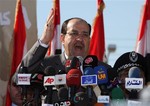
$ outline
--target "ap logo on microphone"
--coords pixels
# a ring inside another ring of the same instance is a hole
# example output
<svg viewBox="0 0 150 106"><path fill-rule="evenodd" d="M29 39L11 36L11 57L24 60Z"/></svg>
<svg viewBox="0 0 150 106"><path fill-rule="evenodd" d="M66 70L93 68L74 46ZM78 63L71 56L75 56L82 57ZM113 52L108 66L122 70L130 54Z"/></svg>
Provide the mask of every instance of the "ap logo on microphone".
<svg viewBox="0 0 150 106"><path fill-rule="evenodd" d="M55 76L45 76L44 79L44 86L55 85Z"/></svg>

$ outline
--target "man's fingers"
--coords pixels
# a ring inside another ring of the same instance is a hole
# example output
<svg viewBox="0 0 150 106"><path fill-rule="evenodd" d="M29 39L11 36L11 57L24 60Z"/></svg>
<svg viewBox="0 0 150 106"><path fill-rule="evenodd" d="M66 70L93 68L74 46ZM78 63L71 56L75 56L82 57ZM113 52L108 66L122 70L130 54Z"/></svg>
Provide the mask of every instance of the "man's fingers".
<svg viewBox="0 0 150 106"><path fill-rule="evenodd" d="M47 19L47 24L53 23L54 19L54 9L51 9L50 13Z"/></svg>

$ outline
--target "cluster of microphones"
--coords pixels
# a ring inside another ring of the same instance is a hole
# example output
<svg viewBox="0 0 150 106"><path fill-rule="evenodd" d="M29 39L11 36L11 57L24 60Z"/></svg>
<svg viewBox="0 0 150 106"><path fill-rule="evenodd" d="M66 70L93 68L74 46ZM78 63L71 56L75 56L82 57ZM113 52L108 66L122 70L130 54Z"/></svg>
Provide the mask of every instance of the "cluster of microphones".
<svg viewBox="0 0 150 106"><path fill-rule="evenodd" d="M94 55L88 55L88 56L83 59L83 58L79 56L70 58L66 61L66 70L60 70L57 72L52 66L48 66L44 71L43 69L43 73L38 73L31 74L27 72L27 68L25 67L21 67L19 72L17 76L17 84L22 87L23 102L23 106L27 106L29 103L34 101L36 106L90 106L94 106L93 103L98 104L104 104L101 106L126 106L126 104L122 105L126 98L120 86L120 84L124 83L126 90L128 90L129 94L129 99L130 101L124 103L132 104L130 105L139 103L138 102L138 93L142 88L143 90L143 80L140 76L140 71L138 67L134 67L129 70L128 76L129 77L125 78L125 82L123 82L119 81L118 78L117 71L109 66L105 65L98 61L97 57ZM29 86L33 86L34 92L34 97L31 101L27 101L27 96L28 88ZM100 90L100 94L95 95L96 91L92 90L97 86L98 86ZM41 95L45 96L44 102L41 102ZM53 94L57 91L57 95ZM54 98L58 98L55 101Z"/></svg>

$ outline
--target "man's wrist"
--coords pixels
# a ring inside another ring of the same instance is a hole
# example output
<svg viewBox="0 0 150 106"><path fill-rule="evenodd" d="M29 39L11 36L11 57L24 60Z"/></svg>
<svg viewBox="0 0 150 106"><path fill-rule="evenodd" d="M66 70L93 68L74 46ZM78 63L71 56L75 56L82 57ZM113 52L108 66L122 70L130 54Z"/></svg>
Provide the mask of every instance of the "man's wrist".
<svg viewBox="0 0 150 106"><path fill-rule="evenodd" d="M44 43L39 39L38 41L41 46L47 48L49 47L49 45Z"/></svg>

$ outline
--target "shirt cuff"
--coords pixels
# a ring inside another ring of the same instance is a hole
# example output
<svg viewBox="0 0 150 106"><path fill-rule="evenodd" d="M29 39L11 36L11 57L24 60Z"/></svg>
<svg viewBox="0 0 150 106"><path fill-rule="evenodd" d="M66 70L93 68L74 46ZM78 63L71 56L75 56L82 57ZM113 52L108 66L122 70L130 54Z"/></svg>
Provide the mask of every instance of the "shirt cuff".
<svg viewBox="0 0 150 106"><path fill-rule="evenodd" d="M41 46L47 48L49 47L49 45L42 43L40 39L38 41Z"/></svg>

